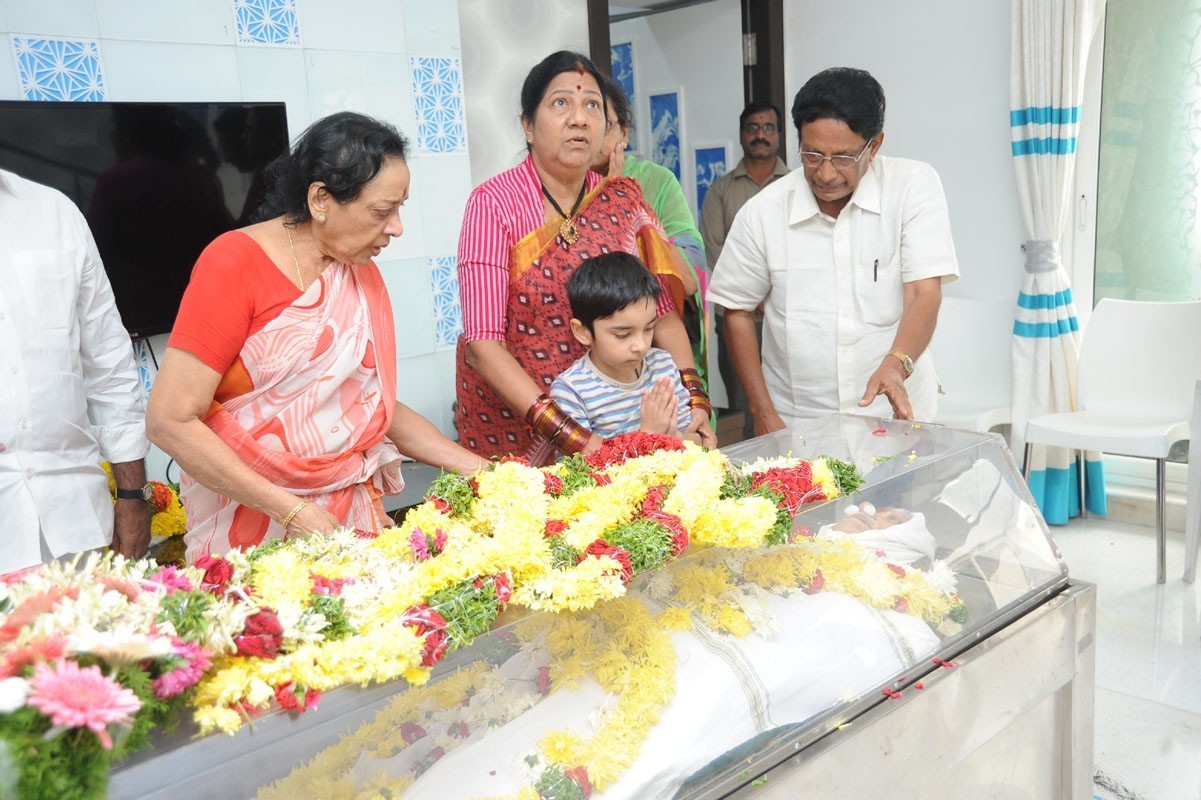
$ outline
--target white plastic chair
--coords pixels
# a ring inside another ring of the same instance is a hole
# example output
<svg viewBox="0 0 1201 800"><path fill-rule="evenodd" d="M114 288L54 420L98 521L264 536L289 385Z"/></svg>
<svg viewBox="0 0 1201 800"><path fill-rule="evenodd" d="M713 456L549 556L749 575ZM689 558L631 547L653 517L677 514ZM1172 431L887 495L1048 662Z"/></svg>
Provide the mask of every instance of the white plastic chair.
<svg viewBox="0 0 1201 800"><path fill-rule="evenodd" d="M1165 460L1173 443L1189 439L1195 379L1201 374L1201 302L1146 302L1106 299L1097 305L1083 334L1078 375L1078 411L1045 415L1029 420L1026 430L1026 467L1028 475L1031 446L1036 444L1156 459L1157 583L1164 583L1166 570L1165 493ZM1084 469L1080 464L1082 506Z"/></svg>
<svg viewBox="0 0 1201 800"><path fill-rule="evenodd" d="M938 408L933 421L951 427L987 432L1012 422L1011 397L1011 374L1014 310L1013 300L976 299L944 296L938 314L937 324L929 348L934 357L934 365L944 393L938 397Z"/></svg>
<svg viewBox="0 0 1201 800"><path fill-rule="evenodd" d="M1191 583L1195 581L1198 551L1198 546L1201 541L1201 378L1195 383L1187 485L1185 534L1186 542L1186 556L1184 578L1186 582Z"/></svg>

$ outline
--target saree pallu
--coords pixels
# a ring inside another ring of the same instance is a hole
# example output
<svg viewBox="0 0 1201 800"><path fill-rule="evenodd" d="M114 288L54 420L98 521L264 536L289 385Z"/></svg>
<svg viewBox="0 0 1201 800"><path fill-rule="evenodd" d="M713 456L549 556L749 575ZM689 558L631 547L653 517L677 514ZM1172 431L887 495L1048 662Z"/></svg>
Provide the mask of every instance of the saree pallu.
<svg viewBox="0 0 1201 800"><path fill-rule="evenodd" d="M550 221L519 240L510 250L505 347L521 366L547 393L556 376L586 352L570 332L572 314L566 291L566 281L584 259L608 252L625 252L639 256L653 274L665 281L677 309L684 307L684 265L676 248L666 240L645 205L640 187L631 178L619 177L603 181L585 199L575 219L581 235L575 244L568 245L559 234L561 220ZM457 350L456 425L462 444L482 456L527 455L538 442L522 413L514 413L467 360L467 343L460 339Z"/></svg>
<svg viewBox="0 0 1201 800"><path fill-rule="evenodd" d="M384 438L393 417L396 399L395 338L391 305L375 264L355 266L332 264L291 306L247 339L237 359L223 377L204 421L252 470L300 498L322 506L348 526L376 532L389 523L380 498L403 488L398 450ZM268 516L206 488L182 472L180 497L188 517L187 562L207 553L219 554L287 535L281 525Z"/></svg>

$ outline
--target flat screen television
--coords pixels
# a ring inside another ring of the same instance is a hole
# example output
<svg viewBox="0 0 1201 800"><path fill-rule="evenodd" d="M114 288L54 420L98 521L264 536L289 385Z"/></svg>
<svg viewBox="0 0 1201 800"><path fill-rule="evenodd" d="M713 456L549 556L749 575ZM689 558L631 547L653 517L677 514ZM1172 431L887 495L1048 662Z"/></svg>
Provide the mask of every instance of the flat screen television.
<svg viewBox="0 0 1201 800"><path fill-rule="evenodd" d="M200 252L218 234L249 223L264 192L264 166L287 149L288 135L284 103L140 103L0 101L0 168L57 189L72 199L86 216L111 283L123 323L134 339L170 331L192 268Z"/></svg>

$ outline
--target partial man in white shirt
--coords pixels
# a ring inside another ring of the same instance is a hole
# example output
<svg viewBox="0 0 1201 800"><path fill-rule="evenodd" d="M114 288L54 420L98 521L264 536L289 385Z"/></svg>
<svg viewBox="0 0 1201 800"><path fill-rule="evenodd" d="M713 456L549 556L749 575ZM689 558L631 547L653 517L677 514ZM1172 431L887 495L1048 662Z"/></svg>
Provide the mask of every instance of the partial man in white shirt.
<svg viewBox="0 0 1201 800"><path fill-rule="evenodd" d="M128 333L123 327L108 279L84 217L70 200L59 192L0 169L0 517L0 575L57 557L107 546L132 558L146 554L150 538L150 510L143 493L146 482L144 459L150 447L145 435L143 398ZM114 505L101 461L112 463L120 497Z"/></svg>
<svg viewBox="0 0 1201 800"><path fill-rule="evenodd" d="M714 271L709 299L725 308L725 330L731 357L746 392L757 435L781 429L792 421L841 411L919 420L931 420L936 408L937 381L931 357L926 351L936 322L943 284L959 277L946 201L937 173L926 163L878 155L883 139L885 100L881 85L863 69L833 68L815 75L797 92L792 111L803 166L751 198L736 217ZM765 307L762 352L755 336L754 311L761 304Z"/></svg>
<svg viewBox="0 0 1201 800"><path fill-rule="evenodd" d="M786 163L778 154L781 117L779 109L769 100L755 100L745 106L739 117L740 142L744 156L733 169L714 182L707 190L701 213L700 229L709 265L714 265L718 262L725 240L737 214L744 204L772 182L790 173ZM724 308L716 306L717 363L727 397L725 408L730 412L747 410L747 399L729 357L729 346L725 339ZM748 439L753 433L752 418L747 413L742 436ZM757 320L757 332L761 332L762 322Z"/></svg>

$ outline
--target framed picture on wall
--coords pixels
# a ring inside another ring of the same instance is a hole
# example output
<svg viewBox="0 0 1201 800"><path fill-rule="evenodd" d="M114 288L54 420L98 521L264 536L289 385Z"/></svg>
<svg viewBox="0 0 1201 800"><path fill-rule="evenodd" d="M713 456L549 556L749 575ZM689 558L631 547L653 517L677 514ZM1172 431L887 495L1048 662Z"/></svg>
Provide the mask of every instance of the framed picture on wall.
<svg viewBox="0 0 1201 800"><path fill-rule="evenodd" d="M682 121L682 90L677 88L669 91L649 93L650 125L650 143L649 154L652 161L668 168L673 172L678 180L682 178L681 163Z"/></svg>
<svg viewBox="0 0 1201 800"><path fill-rule="evenodd" d="M611 45L611 64L612 76L625 93L631 109L636 109L638 93L636 76L637 72L635 49L633 42L622 42ZM636 113L631 125L629 139L626 146L626 152L642 152L639 137L639 130Z"/></svg>
<svg viewBox="0 0 1201 800"><path fill-rule="evenodd" d="M703 206L704 198L709 186L719 178L726 174L730 167L730 146L729 142L709 145L697 145L694 151L695 179L695 209L698 219Z"/></svg>

